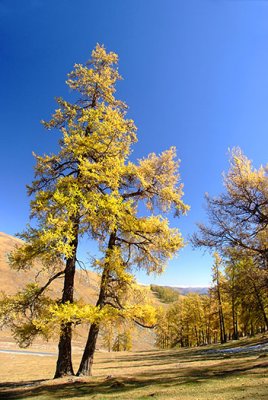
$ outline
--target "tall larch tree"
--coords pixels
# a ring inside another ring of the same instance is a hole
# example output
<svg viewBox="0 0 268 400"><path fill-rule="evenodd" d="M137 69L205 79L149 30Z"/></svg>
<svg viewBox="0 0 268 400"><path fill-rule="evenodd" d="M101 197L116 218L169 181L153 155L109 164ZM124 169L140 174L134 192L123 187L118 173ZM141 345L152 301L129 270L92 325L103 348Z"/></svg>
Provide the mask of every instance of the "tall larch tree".
<svg viewBox="0 0 268 400"><path fill-rule="evenodd" d="M113 211L114 220L101 243L101 248L104 254L103 258L95 261L102 270L102 274L99 297L96 306L100 309L108 305L118 310L128 309L123 306L120 297L133 280L133 267L143 269L148 273L153 272L162 273L166 263L183 245L182 237L176 228L170 228L167 220L161 215L174 209L175 217L186 212L188 208L182 201L182 187L178 171L178 162L176 158L175 148L171 148L158 156L151 154L146 158L139 161L136 165L130 162L123 168L117 195L116 204ZM77 375L91 375L94 354L100 327L98 323L93 323L90 328L87 342ZM148 207L146 215L142 215L141 210L141 205ZM155 214L158 209L159 214Z"/></svg>
<svg viewBox="0 0 268 400"><path fill-rule="evenodd" d="M58 320L60 327L59 350L55 378L74 374L72 363L71 343L73 323L81 322L83 318L91 322L88 339L77 375L90 374L101 319L113 312L115 316L130 318L143 325L150 324L150 308L133 307L125 300L127 291L133 281L131 267L143 268L148 272L161 272L165 264L184 244L178 229L170 228L167 220L160 214L174 210L176 216L186 212L188 208L181 199L183 194L178 172L178 163L175 158L175 149L171 148L159 156L153 154L135 164L128 161L132 144L136 141L135 126L132 120L126 119L126 105L114 97L115 85L120 76L117 70L117 54L107 53L103 46L97 45L89 62L85 65L76 64L67 81L68 86L77 93L77 99L72 104L58 97L59 107L49 122L44 122L46 129L59 129L62 135L59 144L59 153L51 155L36 156L36 175L28 193L33 196L31 207L34 224L20 236L27 242L11 254L10 261L13 268L21 269L30 268L36 261L50 274L47 283L41 287L35 287L25 303L33 310L38 304L40 309L40 298L46 303L45 292L52 282L60 276L64 277L62 297L54 309L48 308L47 325ZM101 272L101 283L99 296L94 313L99 314L97 318L92 318L92 308L75 306L74 299L74 279L77 262L77 252L79 241L84 234L98 241L103 256L95 261L95 265ZM33 324L33 334L37 332L42 323L36 318ZM138 211L141 204L147 206L147 213L142 216Z"/></svg>
<svg viewBox="0 0 268 400"><path fill-rule="evenodd" d="M28 189L29 194L33 196L31 203L31 216L36 222L20 236L27 243L11 254L10 261L13 268L29 268L37 259L43 263L43 268L51 268L48 285L60 275L64 275L64 282L61 303L74 303L74 279L77 260L77 250L80 237L86 234L94 236L94 226L98 220L98 234L101 227L104 231L107 222L106 218L110 216L109 203L110 197L102 194L105 188L111 193L117 190L118 176L121 167L130 151L130 146L136 139L134 122L125 118L126 105L114 97L115 85L120 76L117 70L118 57L114 52L107 53L103 46L97 45L89 62L85 65L77 64L69 75L66 84L77 93L77 100L71 103L60 98L56 99L59 106L49 122L43 122L47 129L59 129L62 135L59 144L59 154L36 156L35 179ZM72 363L71 349L72 323L67 322L62 324L57 365L55 377L74 374ZM98 208L101 203L107 211L100 215ZM62 261L64 265L55 271L55 265L62 265ZM43 288L40 289L36 296L43 292Z"/></svg>

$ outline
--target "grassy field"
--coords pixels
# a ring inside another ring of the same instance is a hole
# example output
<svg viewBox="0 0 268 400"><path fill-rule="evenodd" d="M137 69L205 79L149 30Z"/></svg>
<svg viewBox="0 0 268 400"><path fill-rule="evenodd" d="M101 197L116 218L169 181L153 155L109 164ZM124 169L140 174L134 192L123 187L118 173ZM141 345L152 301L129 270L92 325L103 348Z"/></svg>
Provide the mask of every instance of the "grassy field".
<svg viewBox="0 0 268 400"><path fill-rule="evenodd" d="M30 355L0 354L0 399L36 399L40 400L57 399L95 399L99 400L118 399L178 399L189 400L222 399L226 400L243 399L268 399L268 363L267 348L260 347L254 350L247 346L264 345L267 341L267 337L262 337L257 340L241 341L223 346L214 346L199 348L162 351L153 351L130 353L109 353L97 352L95 360L94 377L86 378L68 378L52 380L56 356L44 357ZM74 357L75 367L79 361L79 354ZM230 351L231 347L235 347L235 352Z"/></svg>

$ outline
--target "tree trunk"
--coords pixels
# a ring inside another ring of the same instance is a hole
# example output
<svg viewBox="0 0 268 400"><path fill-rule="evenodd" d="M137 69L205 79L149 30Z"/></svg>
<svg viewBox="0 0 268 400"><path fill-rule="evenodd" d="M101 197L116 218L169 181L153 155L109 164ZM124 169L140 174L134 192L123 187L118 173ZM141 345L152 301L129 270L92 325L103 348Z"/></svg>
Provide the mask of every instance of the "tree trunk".
<svg viewBox="0 0 268 400"><path fill-rule="evenodd" d="M220 331L220 338L221 344L225 343L227 342L227 338L225 330L224 316L223 311L221 294L221 290L219 272L219 268L217 264L216 266L216 289L218 301L218 308Z"/></svg>
<svg viewBox="0 0 268 400"><path fill-rule="evenodd" d="M72 325L73 324L70 323L62 325L61 329L61 333L58 346L58 356L55 374L53 379L62 377L68 375L74 375L74 372L72 364L71 340L72 338Z"/></svg>
<svg viewBox="0 0 268 400"><path fill-rule="evenodd" d="M77 376L88 376L92 374L92 369L93 359L96 347L96 344L99 332L99 325L93 323L90 328L87 341L81 361L77 374ZM109 265L105 265L104 268L101 279L100 291L98 300L96 304L101 310L104 307L106 299L106 291L108 283L109 277ZM110 236L108 245L108 249L111 250L115 245L116 234L114 231Z"/></svg>
<svg viewBox="0 0 268 400"><path fill-rule="evenodd" d="M231 273L231 296L232 316L232 323L233 327L232 338L233 340L237 340L239 339L238 330L237 311L236 302L236 292L235 277L236 279L235 270L235 265L232 261L231 268L232 266Z"/></svg>
<svg viewBox="0 0 268 400"><path fill-rule="evenodd" d="M235 303L233 297L232 299L232 320L233 328L232 339L234 340L238 340L239 338L238 332L237 315L235 308Z"/></svg>
<svg viewBox="0 0 268 400"><path fill-rule="evenodd" d="M92 376L92 371L93 359L96 347L96 344L99 332L99 325L93 323L90 328L87 341L78 371L76 376ZM107 285L108 270L105 268L102 275L101 283L101 287L98 300L95 306L99 306L101 310L104 305L105 301L106 283Z"/></svg>
<svg viewBox="0 0 268 400"><path fill-rule="evenodd" d="M74 372L72 364L72 350L71 346L72 334L72 323L65 323L67 324L62 324L61 329L60 337L58 347L58 356L55 374L53 378L59 378L68 375L74 375ZM74 281L75 271L76 255L78 243L78 223L76 222L74 226L76 234L74 239L72 243L74 249L73 256L66 261L66 265L64 279L64 285L62 299L61 304L65 304L66 302L73 303Z"/></svg>
<svg viewBox="0 0 268 400"><path fill-rule="evenodd" d="M263 300L261 294L254 281L254 279L251 280L253 285L255 296L257 300L260 310L262 313L265 325L266 325L266 329L268 329L268 320L266 314L265 308L263 302Z"/></svg>
<svg viewBox="0 0 268 400"><path fill-rule="evenodd" d="M223 344L227 342L227 336L225 330L224 318L222 310L222 308L220 305L219 314L220 331L220 338L221 344Z"/></svg>
<svg viewBox="0 0 268 400"><path fill-rule="evenodd" d="M82 358L77 374L77 376L91 376L92 374L92 369L93 361L99 330L99 326L95 323L91 325L89 332L87 341Z"/></svg>

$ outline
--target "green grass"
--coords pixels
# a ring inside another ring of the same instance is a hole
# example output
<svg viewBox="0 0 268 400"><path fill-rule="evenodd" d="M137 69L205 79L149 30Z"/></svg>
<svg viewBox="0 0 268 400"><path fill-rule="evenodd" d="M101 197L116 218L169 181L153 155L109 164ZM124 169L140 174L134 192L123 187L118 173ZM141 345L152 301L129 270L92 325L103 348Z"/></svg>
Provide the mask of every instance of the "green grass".
<svg viewBox="0 0 268 400"><path fill-rule="evenodd" d="M0 355L1 374L0 399L29 399L33 400L88 399L103 400L116 399L147 400L152 398L162 400L180 399L187 400L205 400L209 399L224 400L246 399L251 400L268 399L268 358L265 352L250 352L245 348L242 353L229 354L208 352L206 347L195 349L186 349L132 353L97 353L94 368L94 377L86 378L67 378L55 380L47 379L53 375L55 363L55 358L4 354ZM261 338L232 343L227 345L210 347L216 349L225 349L239 345L256 344L267 340L267 338ZM79 361L79 355L75 355L74 359L76 366Z"/></svg>

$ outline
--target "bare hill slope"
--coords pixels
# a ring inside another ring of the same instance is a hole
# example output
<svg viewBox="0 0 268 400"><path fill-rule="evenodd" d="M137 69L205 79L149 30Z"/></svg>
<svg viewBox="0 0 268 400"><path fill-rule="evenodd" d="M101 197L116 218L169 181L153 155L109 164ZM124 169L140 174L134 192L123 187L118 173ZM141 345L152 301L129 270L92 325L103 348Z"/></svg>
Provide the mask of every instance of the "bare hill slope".
<svg viewBox="0 0 268 400"><path fill-rule="evenodd" d="M29 271L16 271L11 269L8 263L8 255L14 248L14 246L20 246L23 242L19 239L7 234L0 232L0 264L1 290L8 294L13 294L24 287L27 283L34 282L45 282L45 276L39 275L37 273L38 269L33 268ZM75 299L82 299L87 302L94 304L97 298L99 287L100 278L97 274L91 271L86 271L78 270L76 274L75 291ZM150 330L137 327L133 336L133 350L148 350L154 348L154 333ZM76 338L75 342L78 347L82 346L86 339L88 327L80 327L76 333ZM62 279L60 278L51 283L51 287L52 293L58 297L61 297L62 285ZM10 332L5 332L0 333L0 341L2 342L0 345L6 347L4 342L8 342L13 346L14 344L12 340ZM100 339L98 347L102 347Z"/></svg>
<svg viewBox="0 0 268 400"><path fill-rule="evenodd" d="M8 263L8 254L13 250L15 246L20 246L23 242L19 239L7 234L0 232L0 262L1 284L1 290L9 294L13 294L25 286L26 283L35 282L40 282L45 281L45 275L37 275L37 268L29 271L15 271L11 269ZM99 278L97 274L91 271L78 271L76 275L76 285L75 298L82 298L86 301L93 303L95 302L99 285ZM61 277L50 285L56 295L60 295L62 288Z"/></svg>

